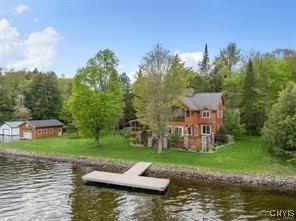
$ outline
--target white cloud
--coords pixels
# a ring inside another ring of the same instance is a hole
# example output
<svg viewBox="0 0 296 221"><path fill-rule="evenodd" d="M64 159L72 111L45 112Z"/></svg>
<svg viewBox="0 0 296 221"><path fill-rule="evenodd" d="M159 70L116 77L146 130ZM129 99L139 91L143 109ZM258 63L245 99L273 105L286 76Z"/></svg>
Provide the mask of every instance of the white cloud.
<svg viewBox="0 0 296 221"><path fill-rule="evenodd" d="M185 65L188 67L194 67L192 68L197 69L198 67L199 62L201 61L203 56L203 52L186 52L182 53L178 51L176 51L175 54L178 54L183 62L185 62Z"/></svg>
<svg viewBox="0 0 296 221"><path fill-rule="evenodd" d="M16 28L11 26L7 19L2 19L0 22L0 40L1 62L0 66L7 69L27 69L31 70L35 68L45 70L52 66L52 60L56 54L55 47L59 40L63 39L62 38L53 27L48 27L42 31L38 32L31 33L26 40L22 40L19 33Z"/></svg>
<svg viewBox="0 0 296 221"><path fill-rule="evenodd" d="M31 9L29 7L23 4L18 4L20 5L17 5L16 9L15 9L17 14L21 14L26 11L29 11Z"/></svg>
<svg viewBox="0 0 296 221"><path fill-rule="evenodd" d="M136 79L136 71L130 71L132 72L128 72L127 75L130 79L131 83L134 83Z"/></svg>

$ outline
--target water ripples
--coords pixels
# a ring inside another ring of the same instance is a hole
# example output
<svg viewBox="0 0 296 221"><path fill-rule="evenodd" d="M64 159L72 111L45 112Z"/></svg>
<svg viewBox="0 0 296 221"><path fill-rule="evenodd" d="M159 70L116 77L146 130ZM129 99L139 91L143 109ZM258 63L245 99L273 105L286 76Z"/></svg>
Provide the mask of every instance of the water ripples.
<svg viewBox="0 0 296 221"><path fill-rule="evenodd" d="M164 195L159 195L128 191L124 189L113 189L100 186L83 185L81 176L94 168L77 167L66 163L49 163L2 157L0 155L0 220L39 220L75 220L79 221L98 220L160 220L245 220L269 220L269 210L274 209L296 209L295 197L274 192L248 188L214 185L199 182L172 180L168 192Z"/></svg>

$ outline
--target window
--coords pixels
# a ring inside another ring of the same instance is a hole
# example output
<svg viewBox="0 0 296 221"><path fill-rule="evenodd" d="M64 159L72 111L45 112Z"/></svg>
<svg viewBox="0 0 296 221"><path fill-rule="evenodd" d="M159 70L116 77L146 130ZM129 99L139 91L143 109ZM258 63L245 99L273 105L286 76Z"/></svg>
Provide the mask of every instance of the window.
<svg viewBox="0 0 296 221"><path fill-rule="evenodd" d="M205 118L210 118L210 111L202 111L202 117Z"/></svg>
<svg viewBox="0 0 296 221"><path fill-rule="evenodd" d="M206 135L204 134L210 135L211 133L211 126L209 125L202 125L201 128L201 134L203 134Z"/></svg>
<svg viewBox="0 0 296 221"><path fill-rule="evenodd" d="M183 136L183 127L179 126L175 126L174 128L174 132L180 136Z"/></svg>
<svg viewBox="0 0 296 221"><path fill-rule="evenodd" d="M186 125L185 129L185 133L189 135L192 135L192 126L190 125Z"/></svg>
<svg viewBox="0 0 296 221"><path fill-rule="evenodd" d="M52 133L53 131L53 129L51 127L49 130L49 133Z"/></svg>
<svg viewBox="0 0 296 221"><path fill-rule="evenodd" d="M172 132L172 127L171 126L167 126L166 129L167 134L171 134L173 131Z"/></svg>
<svg viewBox="0 0 296 221"><path fill-rule="evenodd" d="M42 130L40 129L38 129L38 134L41 134L42 132Z"/></svg>
<svg viewBox="0 0 296 221"><path fill-rule="evenodd" d="M48 130L46 129L44 129L44 133L47 134Z"/></svg>

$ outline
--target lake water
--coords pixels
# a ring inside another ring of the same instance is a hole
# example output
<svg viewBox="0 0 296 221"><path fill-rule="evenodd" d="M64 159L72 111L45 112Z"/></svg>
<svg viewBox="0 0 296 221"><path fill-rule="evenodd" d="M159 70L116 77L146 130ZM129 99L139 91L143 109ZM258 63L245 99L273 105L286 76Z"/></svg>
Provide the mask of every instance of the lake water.
<svg viewBox="0 0 296 221"><path fill-rule="evenodd" d="M81 176L95 168L80 167L65 163L49 163L4 157L0 157L0 220L77 220L81 221L94 220L157 220L250 220L272 220L269 210L296 210L296 196L292 194L260 189L256 188L218 185L182 180L172 180L167 192L163 195L132 191L127 189L118 189L83 184Z"/></svg>

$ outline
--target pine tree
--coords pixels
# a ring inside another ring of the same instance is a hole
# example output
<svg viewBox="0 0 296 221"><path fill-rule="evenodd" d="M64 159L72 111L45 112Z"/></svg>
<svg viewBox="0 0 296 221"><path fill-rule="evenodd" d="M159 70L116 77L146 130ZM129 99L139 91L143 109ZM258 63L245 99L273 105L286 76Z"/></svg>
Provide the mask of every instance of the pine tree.
<svg viewBox="0 0 296 221"><path fill-rule="evenodd" d="M245 125L246 129L249 133L253 133L257 132L258 128L258 123L257 119L258 111L258 92L256 82L255 74L254 72L252 60L249 60L247 67L246 74L243 84L242 93L242 108L243 112L242 119Z"/></svg>
<svg viewBox="0 0 296 221"><path fill-rule="evenodd" d="M122 73L120 76L120 80L121 86L124 92L124 98L125 106L123 114L123 116L120 121L120 126L124 127L127 126L129 121L135 118L135 111L132 104L132 99L133 95L132 90L130 79L126 73Z"/></svg>
<svg viewBox="0 0 296 221"><path fill-rule="evenodd" d="M202 75L208 77L210 67L209 66L209 58L207 44L205 44L205 48L202 61L201 62L199 65L200 65L200 71Z"/></svg>

